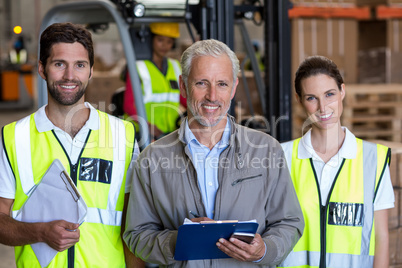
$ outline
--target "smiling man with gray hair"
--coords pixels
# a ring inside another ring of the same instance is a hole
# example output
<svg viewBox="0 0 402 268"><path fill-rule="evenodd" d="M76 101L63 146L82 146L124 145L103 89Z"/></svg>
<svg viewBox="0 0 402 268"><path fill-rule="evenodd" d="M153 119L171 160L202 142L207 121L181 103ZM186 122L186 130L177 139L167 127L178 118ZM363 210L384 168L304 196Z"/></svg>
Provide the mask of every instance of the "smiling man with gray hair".
<svg viewBox="0 0 402 268"><path fill-rule="evenodd" d="M148 146L140 155L134 172L127 217L126 230L123 237L132 252L145 261L158 264L162 267L246 267L258 265L267 267L279 264L291 250L300 237L304 227L303 216L290 177L281 147L277 141L267 134L238 125L228 113L231 101L235 94L238 82L239 62L234 52L222 42L215 40L197 41L182 54L181 63L183 72L180 78L180 89L182 96L187 98L188 116L178 130ZM256 236L250 244L234 239L217 241L216 246L231 258L182 261L175 261L174 256L178 229L186 217L195 222L206 220L238 220L243 221L256 219L259 225Z"/></svg>

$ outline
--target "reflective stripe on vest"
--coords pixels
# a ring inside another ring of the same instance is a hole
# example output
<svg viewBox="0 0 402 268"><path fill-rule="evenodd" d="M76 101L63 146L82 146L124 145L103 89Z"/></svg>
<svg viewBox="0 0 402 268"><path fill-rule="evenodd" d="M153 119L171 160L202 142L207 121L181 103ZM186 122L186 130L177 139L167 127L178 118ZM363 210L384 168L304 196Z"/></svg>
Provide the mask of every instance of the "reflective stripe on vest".
<svg viewBox="0 0 402 268"><path fill-rule="evenodd" d="M14 50L11 50L9 54L10 54L10 62L13 64L21 64L26 63L27 59L27 51L25 49L21 49L18 54L17 51L13 49Z"/></svg>
<svg viewBox="0 0 402 268"><path fill-rule="evenodd" d="M144 98L144 104L151 103L157 103L170 102L179 103L180 99L180 93L171 92L159 93L154 93L153 91L152 82L156 83L159 81L152 81L151 76L145 61L137 61L137 68L142 81ZM176 78L176 81L179 81L179 76L181 73L180 68L176 61L168 59L168 64L170 63L173 67Z"/></svg>
<svg viewBox="0 0 402 268"><path fill-rule="evenodd" d="M327 253L326 257L327 263L331 263L327 266L333 268L337 267L341 268L350 267L373 267L373 258L371 255L368 259L367 256L335 253ZM319 267L320 261L320 252L304 251L300 251L296 252L292 251L287 257L286 260L278 267L307 267L300 264L303 263L307 263L309 267Z"/></svg>
<svg viewBox="0 0 402 268"><path fill-rule="evenodd" d="M113 159L122 161L113 161L112 175L107 204L107 209L88 207L87 216L85 222L98 223L117 226L121 226L121 221L122 211L115 211L115 210L120 192L120 188L125 175L125 162L126 154L125 150L126 140L126 130L123 121L119 120L107 114L109 120L111 133L112 137L116 137L113 140ZM32 166L25 163L32 163L31 158L31 154L26 152L26 148L31 148L30 135L26 135L30 132L30 122L32 119L30 115L17 122L15 128L15 142L18 170L19 170L21 183L24 192L28 197L35 185ZM13 210L13 217L18 214L18 210ZM111 141L101 141L102 145Z"/></svg>
<svg viewBox="0 0 402 268"><path fill-rule="evenodd" d="M358 147L356 159L344 159L332 186L324 208L321 204L321 197L318 189L319 185L311 159L298 159L297 155L300 138L293 142L291 169L292 178L306 221L305 232L292 251L279 267L321 267L337 267L368 267L373 265L375 244L374 225L374 209L373 204L376 191L389 158L389 149L383 146L356 139ZM324 219L321 214L325 207L325 217ZM302 177L296 174L303 174Z"/></svg>
<svg viewBox="0 0 402 268"><path fill-rule="evenodd" d="M37 131L33 115L3 127L3 138L6 154L16 179L16 193L13 208L14 217L27 198L31 190L40 180L54 158L58 158L69 173L73 176L73 180L77 179L77 187L88 206L87 216L80 228L81 233L79 242L67 250L58 253L48 267L125 267L123 243L120 235L121 231L121 221L124 202L125 183L126 173L132 158L134 144L134 128L130 123L121 120L99 111L99 130L91 130L88 135L83 149L76 165L72 165L62 146L53 131L41 132ZM15 246L15 259L18 267L41 267L30 245Z"/></svg>

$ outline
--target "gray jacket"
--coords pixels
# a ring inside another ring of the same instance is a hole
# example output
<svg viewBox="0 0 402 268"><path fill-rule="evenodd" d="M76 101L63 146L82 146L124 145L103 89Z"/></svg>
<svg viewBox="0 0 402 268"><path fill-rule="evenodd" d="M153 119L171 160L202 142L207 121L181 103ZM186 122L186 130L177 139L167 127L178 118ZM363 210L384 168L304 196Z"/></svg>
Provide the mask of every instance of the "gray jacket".
<svg viewBox="0 0 402 268"><path fill-rule="evenodd" d="M259 263L241 262L231 258L221 259L186 261L174 261L174 253L178 227L182 225L185 218L192 218L190 210L201 215L206 215L195 171L187 145L183 142L184 132L184 123L179 130L147 146L137 159L131 190L124 239L131 251L147 262L160 264L161 267L246 267L259 265L267 267L279 264L288 254L301 236L304 228L304 220L280 144L269 135L236 124L233 118L229 117L231 125L230 145L220 154L218 175L219 185L216 195L214 214L214 220L225 220L229 219L246 220L256 219L259 224L258 230L267 246L266 255Z"/></svg>

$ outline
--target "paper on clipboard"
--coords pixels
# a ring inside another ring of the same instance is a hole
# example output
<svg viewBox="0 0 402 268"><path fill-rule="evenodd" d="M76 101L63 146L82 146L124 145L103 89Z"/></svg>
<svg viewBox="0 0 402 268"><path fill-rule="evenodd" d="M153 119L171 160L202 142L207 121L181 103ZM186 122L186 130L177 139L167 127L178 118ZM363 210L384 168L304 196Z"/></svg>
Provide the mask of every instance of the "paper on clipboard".
<svg viewBox="0 0 402 268"><path fill-rule="evenodd" d="M15 217L15 219L24 222L48 222L56 220L64 220L70 222L81 224L85 219L87 211L87 207L83 199L79 193L73 182L58 159L55 159L50 166L40 181L31 192L28 198ZM41 266L44 267L48 265L58 252L45 243L40 241L40 243L30 244Z"/></svg>

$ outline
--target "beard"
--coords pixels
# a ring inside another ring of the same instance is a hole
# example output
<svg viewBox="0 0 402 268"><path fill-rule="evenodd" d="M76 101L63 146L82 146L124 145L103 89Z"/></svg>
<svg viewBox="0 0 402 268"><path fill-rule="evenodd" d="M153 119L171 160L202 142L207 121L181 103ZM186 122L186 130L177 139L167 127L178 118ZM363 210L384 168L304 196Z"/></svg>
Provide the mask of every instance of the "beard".
<svg viewBox="0 0 402 268"><path fill-rule="evenodd" d="M75 81L58 81L50 85L49 84L47 85L48 91L52 98L56 100L59 104L67 106L73 105L79 101L85 93L86 86L85 88L82 83L82 82L73 80ZM76 83L78 87L78 91L77 91L71 95L67 95L62 92L58 90L58 85L67 82Z"/></svg>
<svg viewBox="0 0 402 268"><path fill-rule="evenodd" d="M203 126L208 127L213 127L217 125L222 119L226 118L230 107L230 105L228 105L224 111L219 116L214 118L211 120L199 114L197 110L194 107L191 101L191 98L187 98L187 107L193 116L193 117L197 122ZM213 103L205 101L201 103L200 102L199 107L202 107L202 105L210 103L211 104ZM215 102L212 104L216 105L217 104L221 107L223 107L223 104L219 102Z"/></svg>

